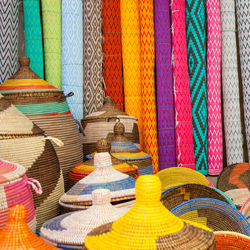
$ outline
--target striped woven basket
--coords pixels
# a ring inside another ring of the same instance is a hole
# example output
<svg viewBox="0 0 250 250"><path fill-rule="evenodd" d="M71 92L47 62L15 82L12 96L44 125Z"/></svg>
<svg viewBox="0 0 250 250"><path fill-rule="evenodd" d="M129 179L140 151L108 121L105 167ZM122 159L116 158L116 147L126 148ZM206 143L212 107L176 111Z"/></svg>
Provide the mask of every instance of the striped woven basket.
<svg viewBox="0 0 250 250"><path fill-rule="evenodd" d="M226 203L219 200L206 198L197 198L199 199L194 199L183 203L171 210L172 213L181 218L199 223L209 227L215 231L231 231L241 233L250 236L250 224L242 214L236 209Z"/></svg>
<svg viewBox="0 0 250 250"><path fill-rule="evenodd" d="M240 211L247 219L249 223L250 221L250 197L248 197L248 198L243 204L240 210Z"/></svg>

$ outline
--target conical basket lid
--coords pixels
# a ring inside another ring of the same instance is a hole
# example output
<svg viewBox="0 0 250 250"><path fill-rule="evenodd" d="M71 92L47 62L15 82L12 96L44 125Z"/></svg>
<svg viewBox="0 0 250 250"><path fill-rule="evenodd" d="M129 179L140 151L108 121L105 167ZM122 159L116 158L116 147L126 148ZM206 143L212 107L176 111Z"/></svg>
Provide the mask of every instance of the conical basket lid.
<svg viewBox="0 0 250 250"><path fill-rule="evenodd" d="M107 189L98 189L92 192L92 206L86 210L75 212L68 213L57 217L50 220L43 225L41 229L41 237L50 242L54 244L75 245L83 245L85 237L91 230L99 226L107 223L112 222L118 219L125 214L129 210L126 208L116 208L110 204L110 191Z"/></svg>
<svg viewBox="0 0 250 250"><path fill-rule="evenodd" d="M90 232L85 239L85 246L89 249L210 249L210 247L214 245L214 235L207 227L200 228L187 223L175 216L166 209L160 201L161 193L161 184L158 177L149 175L139 177L136 183L136 204L122 217L113 223L107 224L99 227Z"/></svg>

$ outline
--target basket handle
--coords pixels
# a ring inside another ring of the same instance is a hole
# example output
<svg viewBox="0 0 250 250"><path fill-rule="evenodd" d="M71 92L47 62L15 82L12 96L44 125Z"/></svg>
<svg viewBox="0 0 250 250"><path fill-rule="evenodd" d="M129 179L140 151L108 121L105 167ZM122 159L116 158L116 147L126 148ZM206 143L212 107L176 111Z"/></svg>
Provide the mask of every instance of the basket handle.
<svg viewBox="0 0 250 250"><path fill-rule="evenodd" d="M106 122L110 122L111 119L116 119L116 122L120 122L120 118L118 117L108 117L107 119L106 117Z"/></svg>
<svg viewBox="0 0 250 250"><path fill-rule="evenodd" d="M42 188L40 182L33 178L28 178L27 183L27 184L31 186L34 191L37 195L41 195L43 193Z"/></svg>
<svg viewBox="0 0 250 250"><path fill-rule="evenodd" d="M46 137L41 140L43 141L50 140L54 142L57 146L61 147L65 145L64 144L60 139L49 136Z"/></svg>
<svg viewBox="0 0 250 250"><path fill-rule="evenodd" d="M59 98L61 99L58 100L62 101L70 97L74 96L74 92L70 92L66 95Z"/></svg>

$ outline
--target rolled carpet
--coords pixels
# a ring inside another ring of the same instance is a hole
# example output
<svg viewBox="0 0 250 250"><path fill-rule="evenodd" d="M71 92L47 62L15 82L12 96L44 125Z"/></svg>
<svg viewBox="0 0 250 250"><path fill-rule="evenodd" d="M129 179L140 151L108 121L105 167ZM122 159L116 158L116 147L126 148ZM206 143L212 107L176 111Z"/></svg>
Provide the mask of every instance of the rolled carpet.
<svg viewBox="0 0 250 250"><path fill-rule="evenodd" d="M159 165L159 171L168 167L176 167L176 156L175 133L175 120L174 97L173 83L172 70L172 61L171 42L170 13L169 0L160 0L158 1L154 1L154 6L155 36L155 43L156 65L156 76L157 98L158 131L158 143Z"/></svg>

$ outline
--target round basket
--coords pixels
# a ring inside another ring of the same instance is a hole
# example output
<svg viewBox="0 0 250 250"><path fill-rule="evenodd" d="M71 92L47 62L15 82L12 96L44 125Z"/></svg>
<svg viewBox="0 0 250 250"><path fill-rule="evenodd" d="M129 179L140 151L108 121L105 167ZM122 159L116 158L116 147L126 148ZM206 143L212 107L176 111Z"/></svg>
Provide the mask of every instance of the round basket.
<svg viewBox="0 0 250 250"><path fill-rule="evenodd" d="M110 97L106 97L104 101L103 107L99 109L95 112L91 114L84 117L81 121L84 133L83 140L83 151L85 156L96 151L96 141L102 138L109 138L113 136L113 127L117 121L121 121L125 126L125 135L127 139L139 145L139 133L137 123L137 119L127 114L119 109L113 104L113 100Z"/></svg>
<svg viewBox="0 0 250 250"><path fill-rule="evenodd" d="M171 210L177 206L187 201L198 198L210 198L220 200L225 202L235 208L235 206L231 199L226 195L222 192L217 189L207 186L199 184L186 184L174 187L168 189L163 192L161 200L164 205L167 209Z"/></svg>
<svg viewBox="0 0 250 250"><path fill-rule="evenodd" d="M211 228L215 231L231 231L241 233L250 236L250 225L244 216L236 209L226 203L219 200L206 198L199 198L195 199L182 203L170 211L180 218L200 223Z"/></svg>
<svg viewBox="0 0 250 250"><path fill-rule="evenodd" d="M234 189L226 191L225 194L227 194L232 200L238 209L242 208L241 207L248 197L250 197L250 192L248 188L241 188L239 189Z"/></svg>
<svg viewBox="0 0 250 250"><path fill-rule="evenodd" d="M225 192L226 191L233 189L243 188L247 188L250 189L250 183L249 179L250 173L250 164L248 163L239 163L227 167L223 169L223 170L219 176L217 184L218 189L219 189Z"/></svg>
<svg viewBox="0 0 250 250"><path fill-rule="evenodd" d="M246 218L248 221L249 223L250 221L250 197L248 197L248 198L243 204L240 211Z"/></svg>
<svg viewBox="0 0 250 250"><path fill-rule="evenodd" d="M216 250L235 250L250 249L250 237L247 236L242 234L228 231L217 231L219 232L215 232Z"/></svg>
<svg viewBox="0 0 250 250"><path fill-rule="evenodd" d="M173 168L168 168L160 171L156 174L159 178L161 181L163 190L164 189L168 189L168 188L180 185L193 183L196 184L200 184L213 187L213 184L202 174L194 170L188 168L180 167L171 167Z"/></svg>

